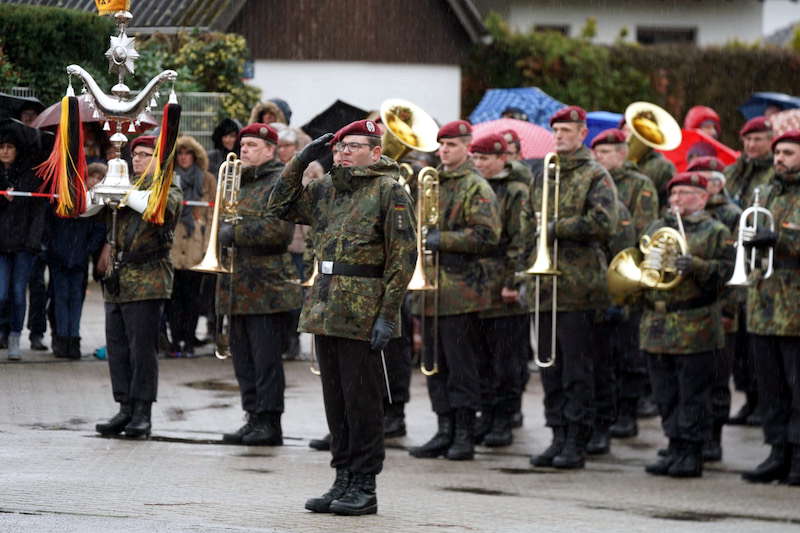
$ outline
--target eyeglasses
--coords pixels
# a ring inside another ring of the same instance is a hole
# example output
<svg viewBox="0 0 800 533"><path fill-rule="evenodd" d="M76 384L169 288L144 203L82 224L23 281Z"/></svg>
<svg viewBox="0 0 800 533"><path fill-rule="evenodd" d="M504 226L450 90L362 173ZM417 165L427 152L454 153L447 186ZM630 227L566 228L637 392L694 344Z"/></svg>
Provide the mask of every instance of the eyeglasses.
<svg viewBox="0 0 800 533"><path fill-rule="evenodd" d="M684 190L676 191L678 190L674 190L670 192L670 196L679 196L683 197L688 196L700 194L703 191L696 191Z"/></svg>
<svg viewBox="0 0 800 533"><path fill-rule="evenodd" d="M139 152L135 152L132 154L132 158L149 158L153 156L153 153L144 152L138 151Z"/></svg>
<svg viewBox="0 0 800 533"><path fill-rule="evenodd" d="M343 152L347 151L354 152L362 147L366 147L371 146L367 143L350 142L346 143L342 142L339 142L334 145L334 149L339 152Z"/></svg>

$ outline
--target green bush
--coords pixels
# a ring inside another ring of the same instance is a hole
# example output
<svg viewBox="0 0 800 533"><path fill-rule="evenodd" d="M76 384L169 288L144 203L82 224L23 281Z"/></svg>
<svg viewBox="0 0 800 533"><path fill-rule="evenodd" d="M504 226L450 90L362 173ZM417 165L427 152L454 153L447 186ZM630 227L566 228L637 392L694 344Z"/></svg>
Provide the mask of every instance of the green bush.
<svg viewBox="0 0 800 533"><path fill-rule="evenodd" d="M17 67L11 63L5 53L3 40L0 38L0 91L8 91L13 87L19 85L20 81L21 81Z"/></svg>

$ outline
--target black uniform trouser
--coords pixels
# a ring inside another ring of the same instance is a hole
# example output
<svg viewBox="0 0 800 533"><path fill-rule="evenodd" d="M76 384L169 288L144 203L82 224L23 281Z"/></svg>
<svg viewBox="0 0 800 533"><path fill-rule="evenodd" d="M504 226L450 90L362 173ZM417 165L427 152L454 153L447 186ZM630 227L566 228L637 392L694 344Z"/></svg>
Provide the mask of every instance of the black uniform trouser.
<svg viewBox="0 0 800 533"><path fill-rule="evenodd" d="M315 335L316 353L320 370L326 416L331 437L332 468L346 468L352 472L376 475L381 472L385 455L383 429L383 398L384 381L380 354L370 349L369 342L330 336Z"/></svg>
<svg viewBox="0 0 800 533"><path fill-rule="evenodd" d="M800 337L776 336L765 336L752 334L752 353L757 354L755 360L756 375L758 379L759 400L764 416L763 429L766 443L771 445L785 443L800 445Z"/></svg>
<svg viewBox="0 0 800 533"><path fill-rule="evenodd" d="M736 390L744 392L748 398L758 398L758 381L756 377L755 366L755 359L752 347L753 343L751 334L747 332L746 323L747 323L746 308L743 303L739 309L739 329L736 334L735 351L733 366L733 379Z"/></svg>
<svg viewBox="0 0 800 533"><path fill-rule="evenodd" d="M47 315L46 310L48 297L48 293L45 281L45 271L47 264L40 254L35 254L32 261L28 288L29 292L28 320L27 325L29 332L29 336L41 336L45 334L47 323Z"/></svg>
<svg viewBox="0 0 800 533"><path fill-rule="evenodd" d="M393 404L407 403L410 398L410 386L412 370L413 325L406 298L401 309L401 336L390 340L384 350L387 372ZM384 394L387 401L389 397Z"/></svg>
<svg viewBox="0 0 800 533"><path fill-rule="evenodd" d="M464 408L476 411L480 408L480 379L478 373L478 353L480 344L479 331L479 321L477 313L442 316L438 317L438 372L426 378L433 411L438 414L447 414L456 409ZM425 317L426 324L425 339L425 349L429 355L433 353L434 346L433 327L434 321L433 317Z"/></svg>
<svg viewBox="0 0 800 533"><path fill-rule="evenodd" d="M612 326L609 331L614 358L613 365L615 369L618 401L637 402L647 391L649 382L646 358L639 347L639 326L641 318L641 311L633 311L629 318Z"/></svg>
<svg viewBox="0 0 800 533"><path fill-rule="evenodd" d="M284 402L285 380L282 357L288 341L288 330L291 319L291 312L250 315L234 315L230 317L230 345L236 378L239 384L243 410L252 413L261 413L265 412L280 413L284 412Z"/></svg>
<svg viewBox="0 0 800 533"><path fill-rule="evenodd" d="M164 303L163 299L155 299L123 303L105 303L107 352L114 400L120 403L130 403L134 401L153 402L157 400L158 374L158 361L157 357L158 347L159 323Z"/></svg>
<svg viewBox="0 0 800 533"><path fill-rule="evenodd" d="M541 369L540 374L544 391L544 404L546 425L552 427L572 424L593 427L597 408L595 402L594 379L595 364L598 348L596 330L594 322L594 311L557 312L556 345L556 361L553 366ZM551 357L551 311L540 312L539 336L539 347L540 359L547 360Z"/></svg>
<svg viewBox="0 0 800 533"><path fill-rule="evenodd" d="M709 425L708 402L713 379L715 354L712 350L689 354L660 354L646 353L654 399L658 406L665 435L669 438L699 443L705 441Z"/></svg>
<svg viewBox="0 0 800 533"><path fill-rule="evenodd" d="M479 319L479 327L481 344L478 353L478 371L480 378L481 402L481 410L485 412L500 411L509 415L519 411L524 383L524 371L519 367L524 366L527 371L528 347L530 343L529 318L527 314L511 316Z"/></svg>
<svg viewBox="0 0 800 533"><path fill-rule="evenodd" d="M611 329L606 321L594 324L596 346L593 361L594 404L595 408L594 427L605 432L613 424L617 417L617 376L615 372L615 362L623 357L618 351L613 338L606 333Z"/></svg>
<svg viewBox="0 0 800 533"><path fill-rule="evenodd" d="M723 424L727 422L730 414L731 400L730 381L736 346L736 333L725 333L725 347L715 353L713 368L713 378L710 394L710 410L713 422L717 424Z"/></svg>
<svg viewBox="0 0 800 533"><path fill-rule="evenodd" d="M193 347L200 308L200 300L199 300L201 284L204 274L190 270L175 270L172 296L167 306L167 316L173 344L177 349L180 342L184 342L187 347Z"/></svg>

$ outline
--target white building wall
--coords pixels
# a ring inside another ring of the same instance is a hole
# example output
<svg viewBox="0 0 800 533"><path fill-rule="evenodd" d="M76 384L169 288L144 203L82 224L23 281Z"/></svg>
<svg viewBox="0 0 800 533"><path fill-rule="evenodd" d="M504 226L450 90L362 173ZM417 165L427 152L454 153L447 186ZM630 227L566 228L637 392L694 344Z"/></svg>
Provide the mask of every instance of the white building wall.
<svg viewBox="0 0 800 533"><path fill-rule="evenodd" d="M767 36L791 24L795 24L800 23L800 2L791 0L769 0L764 2L763 36Z"/></svg>
<svg viewBox="0 0 800 533"><path fill-rule="evenodd" d="M249 82L262 89L264 98L280 97L288 101L292 109L292 125L301 126L338 99L367 110L377 110L384 99L395 97L409 100L417 104L442 123L458 119L460 114L461 71L459 66L320 61L289 61L255 60L254 79Z"/></svg>
<svg viewBox="0 0 800 533"><path fill-rule="evenodd" d="M535 2L520 0L478 0L482 14L493 10L503 15L516 30L526 31L539 24L570 25L570 36L578 36L588 17L595 17L597 21L597 36L594 42L613 43L623 26L628 28L628 40L636 40L636 26L697 28L697 45L723 44L734 39L754 41L762 37L764 4L769 4L772 0L763 3L756 0L705 0L693 2L668 0L539 0Z"/></svg>

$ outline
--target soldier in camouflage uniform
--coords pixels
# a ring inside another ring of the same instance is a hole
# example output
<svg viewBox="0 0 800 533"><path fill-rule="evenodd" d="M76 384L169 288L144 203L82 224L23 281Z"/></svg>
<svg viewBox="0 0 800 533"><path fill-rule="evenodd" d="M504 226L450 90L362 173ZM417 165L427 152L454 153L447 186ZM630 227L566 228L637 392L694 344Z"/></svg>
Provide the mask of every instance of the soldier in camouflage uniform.
<svg viewBox="0 0 800 533"><path fill-rule="evenodd" d="M770 231L764 220L760 220L758 233L748 230L744 238L748 246L757 248L763 257L771 246L774 250L773 274L767 279L762 279L761 269L753 273L747 300L747 328L752 337L758 383L764 412L764 439L772 448L769 457L754 470L743 474L744 479L753 482L768 482L785 478L789 485L800 485L800 319L800 200L800 130L793 130L783 134L771 144L774 157L775 181L763 189L763 204L773 215L776 231Z"/></svg>
<svg viewBox="0 0 800 533"><path fill-rule="evenodd" d="M618 409L616 419L608 429L608 435L617 438L626 438L639 434L636 416L637 405L649 389L646 359L639 348L639 324L642 312L641 306L612 306L605 312L611 323L609 329L612 348L611 363L614 368L617 381L615 391ZM595 159L610 172L617 188L618 197L630 217L630 227L633 234L633 241L629 246L635 246L638 238L649 224L658 217L659 208L658 195L651 180L639 172L634 164L628 160L628 149L624 132L618 129L609 129L598 134L592 141L592 148ZM611 246L615 251L608 258L613 258L622 248ZM625 222L620 215L620 228L625 230ZM598 438L596 425L593 439Z"/></svg>
<svg viewBox="0 0 800 533"><path fill-rule="evenodd" d="M266 203L284 167L276 155L277 132L265 123L252 123L239 132L242 168L237 215L242 218L235 223L220 222L219 241L221 249L234 248L233 274L217 276L217 317L228 316L230 329L230 348L241 396L242 406L246 414L246 423L235 432L223 434L223 441L236 444L255 445L282 445L281 416L284 410L285 379L281 356L288 344L291 311L301 306L301 289L289 281L295 276L288 246L292 239L294 226L266 212Z"/></svg>
<svg viewBox="0 0 800 533"><path fill-rule="evenodd" d="M151 404L157 400L158 373L157 344L160 321L165 302L171 297L174 272L169 254L181 208L182 196L180 188L173 182L169 190L163 225L150 224L141 218L147 201L134 202L131 197L127 206L119 208L117 216L114 257L109 244L105 245L98 263L98 271L107 275L103 285L105 304L106 335L109 367L114 400L120 404L119 412L107 422L96 424L96 431L103 435L116 435L123 432L132 437L149 436L151 429ZM141 136L131 143L134 180L150 170L156 139L152 136ZM108 242L112 240L111 215L109 211L107 227L109 231ZM141 188L146 189L151 183L147 178Z"/></svg>
<svg viewBox="0 0 800 533"><path fill-rule="evenodd" d="M423 349L429 354L438 353L438 372L426 378L433 411L437 414L437 433L423 445L411 449L410 455L420 458L432 458L444 455L451 460L471 460L474 456L474 414L480 407L480 379L478 373L478 353L480 340L478 313L491 307L491 297L488 277L479 258L494 252L500 237L501 227L495 195L490 185L478 173L468 156L468 146L471 139L471 127L467 121L456 121L444 125L439 131L439 155L442 161L439 171L439 227L429 229L426 239L426 248L438 252L439 263L438 282L438 310L433 307L434 296L425 296L425 309L417 309L417 314L424 313L427 318ZM428 279L435 280L438 274L427 268ZM434 316L438 314L438 332L433 331Z"/></svg>
<svg viewBox="0 0 800 533"><path fill-rule="evenodd" d="M327 134L315 140L290 161L270 198L269 211L285 219L311 226L314 232L313 247L319 273L302 310L299 329L315 335L316 350L322 381L325 407L331 439L332 467L336 469L336 479L330 490L321 497L308 500L305 507L312 511L351 515L377 513L375 477L382 470L384 455L383 416L384 379L381 352L391 338L399 336L400 307L416 262L416 248L412 200L396 179L400 171L396 162L383 156L377 126L372 120L361 120L346 126L334 136ZM302 187L301 178L304 167L327 153L331 140L338 155L338 163L322 178Z"/></svg>
<svg viewBox="0 0 800 533"><path fill-rule="evenodd" d="M479 313L480 330L483 335L478 357L481 380L481 417L476 429L476 442L492 447L505 446L512 444L512 416L520 410L530 339L528 311L519 298L519 283L515 278L516 273L526 269L525 236L522 227L522 217L529 194L530 172L518 172L519 167L507 161L505 139L496 133L476 139L470 146L473 162L480 173L489 183L496 196L502 231L497 249L488 256L481 259L488 277L492 307Z"/></svg>
<svg viewBox="0 0 800 533"><path fill-rule="evenodd" d="M555 364L540 371L545 397L545 420L554 433L551 445L542 453L531 458L531 463L536 466L555 466L559 468L583 468L585 461L585 448L594 424L596 411L594 389L594 379L596 340L595 313L606 309L610 303L607 290L606 271L608 260L602 250L617 227L617 193L613 180L606 170L591 158L591 152L582 144L588 132L586 125L586 111L576 106L569 106L558 111L550 118L560 162L559 219L554 221L552 209L555 203L553 190L550 194L549 212L541 214L542 224L547 221L548 239L558 239L558 275L557 329L557 353L550 354L551 338L552 283L550 278L542 279L540 285L540 320L538 334L538 350L543 361L555 357ZM538 227L535 212L542 207L543 175L537 175L530 190L530 198L525 215L529 245L535 244ZM535 294L533 280L528 287L528 295Z"/></svg>
<svg viewBox="0 0 800 533"><path fill-rule="evenodd" d="M702 475L702 447L708 431L708 403L713 377L715 352L723 347L724 341L719 298L733 268L733 249L729 229L703 209L708 198L706 178L701 173L680 173L668 183L670 205L680 211L688 248L687 253L674 255L666 252L660 256L661 268L673 268L684 277L672 290L646 290L643 296L645 309L640 326L640 346L646 353L654 395L662 418L662 425L669 442L666 455L645 468L649 474L676 477L698 477ZM670 212L649 226L645 233L651 236L660 228L680 229L675 215ZM652 253L647 260L657 262Z"/></svg>
<svg viewBox="0 0 800 533"><path fill-rule="evenodd" d="M736 162L725 169L726 189L730 198L742 209L752 206L755 190L772 182L774 177L773 159L770 145L773 137L771 122L764 116L748 120L739 132L743 147L742 154ZM745 393L746 401L737 413L730 418L729 424L761 425L762 420L758 392L758 383L754 373L755 355L751 352L752 341L745 327L741 327L737 330L733 372L734 384L736 389ZM740 324L745 324L747 320L744 298L742 294L736 320ZM764 199L763 194L761 198L762 206Z"/></svg>

